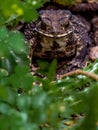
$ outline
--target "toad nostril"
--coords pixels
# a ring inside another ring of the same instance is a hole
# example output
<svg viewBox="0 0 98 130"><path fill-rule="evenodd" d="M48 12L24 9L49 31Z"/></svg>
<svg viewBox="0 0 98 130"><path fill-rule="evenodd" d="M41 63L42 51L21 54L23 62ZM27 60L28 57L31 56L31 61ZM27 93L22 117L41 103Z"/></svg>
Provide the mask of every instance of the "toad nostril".
<svg viewBox="0 0 98 130"><path fill-rule="evenodd" d="M57 35L61 33L60 30L56 29L54 30L53 30L50 32L54 35Z"/></svg>

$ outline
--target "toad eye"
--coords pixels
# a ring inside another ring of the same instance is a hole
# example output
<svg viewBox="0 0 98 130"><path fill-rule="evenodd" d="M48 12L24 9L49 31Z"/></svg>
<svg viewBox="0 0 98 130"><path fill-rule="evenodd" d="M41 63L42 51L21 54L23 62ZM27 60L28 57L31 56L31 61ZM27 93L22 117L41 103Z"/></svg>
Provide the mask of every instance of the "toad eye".
<svg viewBox="0 0 98 130"><path fill-rule="evenodd" d="M68 18L65 17L59 20L59 21L62 27L67 27L69 24L69 22Z"/></svg>
<svg viewBox="0 0 98 130"><path fill-rule="evenodd" d="M67 20L64 24L64 26L68 26L69 24L69 22Z"/></svg>
<svg viewBox="0 0 98 130"><path fill-rule="evenodd" d="M61 27L66 28L69 26L69 22L64 22L66 23L62 23L61 26Z"/></svg>
<svg viewBox="0 0 98 130"><path fill-rule="evenodd" d="M43 23L44 23L49 26L51 25L51 19L50 19L47 17L43 17L42 19Z"/></svg>
<svg viewBox="0 0 98 130"><path fill-rule="evenodd" d="M42 24L41 25L42 29L47 30L50 28L51 24L51 23L50 19L46 18L42 18Z"/></svg>
<svg viewBox="0 0 98 130"><path fill-rule="evenodd" d="M49 30L50 28L46 23L42 22L41 25L41 29L45 30Z"/></svg>
<svg viewBox="0 0 98 130"><path fill-rule="evenodd" d="M46 30L46 25L43 21L41 24L41 29Z"/></svg>

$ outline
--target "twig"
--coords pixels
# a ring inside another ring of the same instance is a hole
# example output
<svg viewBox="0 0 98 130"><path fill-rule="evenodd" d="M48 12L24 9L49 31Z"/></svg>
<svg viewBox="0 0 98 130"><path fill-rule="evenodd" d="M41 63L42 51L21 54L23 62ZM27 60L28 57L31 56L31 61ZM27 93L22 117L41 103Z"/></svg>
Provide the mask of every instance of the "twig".
<svg viewBox="0 0 98 130"><path fill-rule="evenodd" d="M79 70L75 70L67 73L63 75L60 75L60 79L62 79L68 76L82 75L84 75L88 77L93 79L94 80L98 81L98 75L91 72L83 71L85 70L77 69Z"/></svg>

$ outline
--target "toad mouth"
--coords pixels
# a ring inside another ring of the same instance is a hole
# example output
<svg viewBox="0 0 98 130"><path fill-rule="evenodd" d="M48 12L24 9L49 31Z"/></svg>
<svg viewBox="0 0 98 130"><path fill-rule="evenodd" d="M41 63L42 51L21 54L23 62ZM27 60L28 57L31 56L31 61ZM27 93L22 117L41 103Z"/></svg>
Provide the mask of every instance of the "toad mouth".
<svg viewBox="0 0 98 130"><path fill-rule="evenodd" d="M35 28L35 31L40 34L45 36L48 37L55 38L53 37L59 38L64 37L69 35L74 31L69 31L65 33L61 34L52 34L46 33L42 31Z"/></svg>

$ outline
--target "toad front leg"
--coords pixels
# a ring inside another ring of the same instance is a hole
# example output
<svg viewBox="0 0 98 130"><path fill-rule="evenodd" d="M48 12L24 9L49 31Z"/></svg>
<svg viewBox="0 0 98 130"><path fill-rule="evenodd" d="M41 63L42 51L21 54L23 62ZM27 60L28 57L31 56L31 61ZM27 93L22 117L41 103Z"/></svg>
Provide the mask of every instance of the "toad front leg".
<svg viewBox="0 0 98 130"><path fill-rule="evenodd" d="M38 57L34 54L38 53L40 56L41 54L42 47L39 41L41 40L37 39L39 37L35 38L37 37L33 37L33 38L29 40L30 46L29 44L30 50L30 55L29 53L30 61L30 70L32 75L38 76L42 78L46 77L37 71L40 69L40 68L37 61L38 59Z"/></svg>
<svg viewBox="0 0 98 130"><path fill-rule="evenodd" d="M29 56L30 60L30 70L33 75L36 75L36 73L39 68L36 62L36 60L34 56L34 52L37 42L36 43L36 38L34 36L33 38L29 40L30 45L29 43L30 52Z"/></svg>
<svg viewBox="0 0 98 130"><path fill-rule="evenodd" d="M91 41L88 35L89 34L84 34L84 37L82 33L82 35L83 36L75 34L74 36L76 39L76 54L74 58L72 59L73 60L68 63L68 67L66 67L65 73L78 68L82 68L84 64L85 58L85 57L87 54L87 49L89 44L92 44L90 43Z"/></svg>

